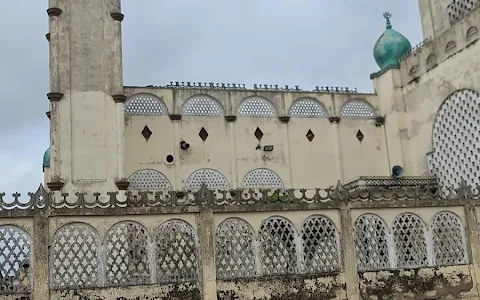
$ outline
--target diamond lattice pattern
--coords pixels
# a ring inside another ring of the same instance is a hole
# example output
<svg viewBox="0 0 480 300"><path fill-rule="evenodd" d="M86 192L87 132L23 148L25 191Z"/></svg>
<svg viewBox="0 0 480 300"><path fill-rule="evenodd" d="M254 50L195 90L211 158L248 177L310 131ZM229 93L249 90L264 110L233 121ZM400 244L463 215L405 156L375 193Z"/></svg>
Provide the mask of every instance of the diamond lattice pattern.
<svg viewBox="0 0 480 300"><path fill-rule="evenodd" d="M128 181L130 182L129 189L138 190L147 190L166 189L170 189L172 188L171 184L165 175L160 172L155 170L146 169L144 170L140 170L131 175Z"/></svg>
<svg viewBox="0 0 480 300"><path fill-rule="evenodd" d="M197 238L194 230L187 222L180 220L170 220L160 225L155 234L155 256L157 272L157 280L162 283L175 282L187 282L197 280L198 276L197 257Z"/></svg>
<svg viewBox="0 0 480 300"><path fill-rule="evenodd" d="M293 117L304 118L317 118L328 117L328 113L321 103L313 99L299 99L294 102L291 107L289 111L289 116Z"/></svg>
<svg viewBox="0 0 480 300"><path fill-rule="evenodd" d="M297 268L297 254L295 236L295 227L285 219L280 217L274 217L269 219L268 219L261 224L259 232L259 241L261 248L261 253L262 269L263 275L271 275L292 274L296 272Z"/></svg>
<svg viewBox="0 0 480 300"><path fill-rule="evenodd" d="M459 219L455 214L448 212L440 212L433 217L431 224L431 229L433 241L433 246L435 265L457 265L466 263L466 253L464 236L463 231L463 227Z"/></svg>
<svg viewBox="0 0 480 300"><path fill-rule="evenodd" d="M274 117L277 115L276 110L273 104L269 101L265 99L258 97L253 97L243 100L239 105L237 111L237 116L250 117Z"/></svg>
<svg viewBox="0 0 480 300"><path fill-rule="evenodd" d="M215 100L207 96L199 95L200 96L195 96L188 99L184 104L182 108L182 114L186 116L218 116L224 114L223 106Z"/></svg>
<svg viewBox="0 0 480 300"><path fill-rule="evenodd" d="M209 169L201 169L192 173L187 179L185 184L185 188L190 189L199 189L204 182L208 189L229 189L229 185L227 180L224 175L219 172L215 170Z"/></svg>
<svg viewBox="0 0 480 300"><path fill-rule="evenodd" d="M331 220L323 216L315 216L307 219L302 228L303 254L304 255L305 271L309 273L315 273L330 272L339 270L339 261L338 234L334 224Z"/></svg>
<svg viewBox="0 0 480 300"><path fill-rule="evenodd" d="M31 241L26 232L19 228L11 226L0 226L0 249L2 250L0 253L0 272L1 276L0 281L0 294L12 294L32 291L31 290L32 280L32 269L30 260L31 246Z"/></svg>
<svg viewBox="0 0 480 300"><path fill-rule="evenodd" d="M341 117L345 118L368 119L375 118L376 114L373 108L366 101L359 99L355 99L349 101L344 104L342 108L340 113Z"/></svg>
<svg viewBox="0 0 480 300"><path fill-rule="evenodd" d="M428 262L427 257L427 250L425 236L426 229L424 223L417 215L406 213L396 217L393 224L393 232L394 248L396 253L397 265L400 268L412 268L426 266Z"/></svg>
<svg viewBox="0 0 480 300"><path fill-rule="evenodd" d="M58 229L52 241L50 266L51 270L51 284L54 289L68 289L75 288L94 287L98 285L98 280L99 250L99 239L94 229L87 225L83 224L69 224Z"/></svg>
<svg viewBox="0 0 480 300"><path fill-rule="evenodd" d="M221 279L229 279L251 277L256 275L255 251L254 248L255 235L249 224L243 220L234 218L230 218L221 223L218 227L216 233L216 246L217 254L216 261L217 277Z"/></svg>
<svg viewBox="0 0 480 300"><path fill-rule="evenodd" d="M159 99L151 95L145 94L139 94L134 96L126 102L125 111L126 115L167 115L167 109L163 102Z"/></svg>
<svg viewBox="0 0 480 300"><path fill-rule="evenodd" d="M149 261L148 247L150 240L147 230L141 225L134 222L122 222L110 228L105 237L104 247L105 251L105 263L106 279L107 285L136 285L149 283L151 277Z"/></svg>
<svg viewBox="0 0 480 300"><path fill-rule="evenodd" d="M280 177L274 172L267 169L261 168L259 169L255 169L251 171L246 175L242 181L241 187L244 188L283 188L284 186L282 181Z"/></svg>
<svg viewBox="0 0 480 300"><path fill-rule="evenodd" d="M355 223L355 248L358 268L360 271L384 269L389 267L388 242L387 243L388 233L385 224L378 216L370 214L366 214L359 216Z"/></svg>

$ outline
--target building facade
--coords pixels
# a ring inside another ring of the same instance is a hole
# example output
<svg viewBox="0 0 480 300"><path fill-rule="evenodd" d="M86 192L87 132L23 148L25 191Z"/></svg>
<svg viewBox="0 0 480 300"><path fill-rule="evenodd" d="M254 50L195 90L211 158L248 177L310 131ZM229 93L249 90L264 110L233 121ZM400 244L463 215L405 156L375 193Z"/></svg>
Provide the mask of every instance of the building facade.
<svg viewBox="0 0 480 300"><path fill-rule="evenodd" d="M49 98L50 146L43 157L45 183L25 201L13 193L13 203L0 193L0 299L307 299L478 299L480 287L480 247L477 208L480 179L480 106L479 35L480 13L478 0L418 0L425 41L413 48L407 38L394 29L394 19L385 12L386 27L374 46L374 57L380 69L371 75L374 93L362 93L354 89L335 87L315 87L307 91L295 86L284 86L175 82L162 86L123 86L121 25L124 18L119 0L49 0L50 89ZM400 166L403 171L392 176L393 166Z"/></svg>

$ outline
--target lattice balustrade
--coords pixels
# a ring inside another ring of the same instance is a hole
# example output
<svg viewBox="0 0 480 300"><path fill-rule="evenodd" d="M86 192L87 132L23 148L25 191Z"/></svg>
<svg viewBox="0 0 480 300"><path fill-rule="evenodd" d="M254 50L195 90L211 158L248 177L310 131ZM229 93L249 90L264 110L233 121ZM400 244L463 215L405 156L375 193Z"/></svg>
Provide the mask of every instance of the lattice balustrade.
<svg viewBox="0 0 480 300"><path fill-rule="evenodd" d="M202 95L198 95L190 98L183 104L182 109L182 114L185 116L219 116L224 114L224 110L222 106L219 102L212 98L208 96Z"/></svg>
<svg viewBox="0 0 480 300"><path fill-rule="evenodd" d="M355 234L355 247L358 271L385 269L390 267L388 248L388 232L385 224L382 219L375 215L369 214L364 214L357 218L354 226Z"/></svg>
<svg viewBox="0 0 480 300"><path fill-rule="evenodd" d="M425 266L428 264L426 240L425 236L426 230L424 223L418 216L409 213L405 213L396 217L393 224L393 232L394 248L396 255L397 263L397 267L402 268L412 268Z"/></svg>
<svg viewBox="0 0 480 300"><path fill-rule="evenodd" d="M433 217L430 226L432 234L434 258L435 265L442 266L465 264L467 261L465 242L464 230L460 220L456 215L450 212L440 212Z"/></svg>
<svg viewBox="0 0 480 300"><path fill-rule="evenodd" d="M13 294L30 292L32 287L32 271L31 258L31 239L25 231L17 227L11 226L0 226L0 272L1 276L0 281L0 294Z"/></svg>
<svg viewBox="0 0 480 300"><path fill-rule="evenodd" d="M256 275L256 255L254 242L255 240L255 233L249 224L243 220L235 218L231 218L222 222L218 227L216 231L216 262L217 278L224 279L230 279L251 277Z"/></svg>
<svg viewBox="0 0 480 300"><path fill-rule="evenodd" d="M129 189L136 190L155 190L172 189L172 186L170 182L167 177L160 172L155 170L147 169L143 169L145 170L140 170L131 175L128 181L130 182Z"/></svg>
<svg viewBox="0 0 480 300"><path fill-rule="evenodd" d="M164 115L169 114L166 107L162 100L152 95L146 94L137 94L128 99L125 104L125 115Z"/></svg>
<svg viewBox="0 0 480 300"><path fill-rule="evenodd" d="M302 227L303 256L304 256L305 271L308 273L317 273L339 271L339 237L335 226L329 218L322 216L312 216L306 220Z"/></svg>
<svg viewBox="0 0 480 300"><path fill-rule="evenodd" d="M191 225L184 221L180 220L169 220L159 226L155 233L155 257L157 272L157 280L163 283L174 282L176 283L194 281L198 279L197 251L197 236Z"/></svg>
<svg viewBox="0 0 480 300"><path fill-rule="evenodd" d="M258 235L261 249L261 258L263 275L270 275L293 274L297 272L297 264L296 231L293 225L287 220L281 217L273 217L266 220L261 224Z"/></svg>
<svg viewBox="0 0 480 300"><path fill-rule="evenodd" d="M68 224L58 229L53 239L50 250L50 260L51 284L53 289L66 289L94 287L98 285L99 275L99 271L98 267L100 263L99 254L100 245L98 236L94 229L86 224L76 223L72 224Z"/></svg>
<svg viewBox="0 0 480 300"><path fill-rule="evenodd" d="M251 98L244 99L239 105L237 109L237 115L244 117L273 117L277 116L276 110L273 104L269 101L263 98L257 97L249 97Z"/></svg>
<svg viewBox="0 0 480 300"><path fill-rule="evenodd" d="M355 100L350 100L344 104L341 110L340 116L344 118L365 119L369 119L377 117L375 111L371 105L365 101L360 99L353 99Z"/></svg>
<svg viewBox="0 0 480 300"><path fill-rule="evenodd" d="M328 114L324 106L318 101L313 99L306 98L304 99L299 99L294 102L291 107L289 111L289 116L293 117L302 118L319 118L328 117Z"/></svg>
<svg viewBox="0 0 480 300"><path fill-rule="evenodd" d="M479 111L480 101L480 96L477 92L469 90L460 90L449 96L439 110L436 117L433 128L433 146L434 150L429 159L429 165L430 173L438 178L440 185L444 188L444 192L446 188L458 188L463 179L466 184L474 187L480 184L480 160L478 154L480 150L480 115Z"/></svg>
<svg viewBox="0 0 480 300"><path fill-rule="evenodd" d="M246 174L246 175L242 181L241 186L243 188L283 188L284 186L282 181L280 177L274 172L268 169L262 168L258 168L260 169L255 169Z"/></svg>
<svg viewBox="0 0 480 300"><path fill-rule="evenodd" d="M106 283L108 285L135 285L151 283L151 268L149 262L149 250L150 238L146 229L141 225L135 222L126 221L115 225L110 228L105 237L104 244Z"/></svg>
<svg viewBox="0 0 480 300"><path fill-rule="evenodd" d="M227 180L224 175L219 172L215 170L209 169L201 169L192 173L187 179L185 183L185 188L190 189L198 189L204 184L210 189L229 189L229 185Z"/></svg>

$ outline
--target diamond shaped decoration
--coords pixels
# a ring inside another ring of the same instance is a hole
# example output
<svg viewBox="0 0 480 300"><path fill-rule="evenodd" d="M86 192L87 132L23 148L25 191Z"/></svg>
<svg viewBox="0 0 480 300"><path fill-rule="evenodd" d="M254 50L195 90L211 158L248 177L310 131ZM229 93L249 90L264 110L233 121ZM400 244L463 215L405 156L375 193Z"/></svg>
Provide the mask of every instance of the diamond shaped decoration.
<svg viewBox="0 0 480 300"><path fill-rule="evenodd" d="M258 140L259 142L262 139L263 135L264 135L262 131L257 127L254 134L255 136Z"/></svg>
<svg viewBox="0 0 480 300"><path fill-rule="evenodd" d="M152 133L150 129L149 130L148 126L145 126L141 133L142 133L143 136L146 140L147 142L150 137L151 137Z"/></svg>
<svg viewBox="0 0 480 300"><path fill-rule="evenodd" d="M207 139L208 135L209 135L207 131L202 127L199 133L200 138L204 141Z"/></svg>
<svg viewBox="0 0 480 300"><path fill-rule="evenodd" d="M364 137L363 133L359 130L358 131L356 135L356 138L361 142L363 141Z"/></svg>
<svg viewBox="0 0 480 300"><path fill-rule="evenodd" d="M315 136L311 130L308 130L307 134L306 135L307 139L311 142L313 141L314 137Z"/></svg>

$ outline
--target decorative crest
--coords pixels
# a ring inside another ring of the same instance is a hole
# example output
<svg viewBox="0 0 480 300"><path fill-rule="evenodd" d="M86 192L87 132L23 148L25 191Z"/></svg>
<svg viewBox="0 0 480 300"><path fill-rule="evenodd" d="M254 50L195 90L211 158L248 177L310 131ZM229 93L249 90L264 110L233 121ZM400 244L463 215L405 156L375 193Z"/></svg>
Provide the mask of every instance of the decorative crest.
<svg viewBox="0 0 480 300"><path fill-rule="evenodd" d="M387 29L391 29L392 27L390 21L391 15L392 17L391 13L387 12L386 11L383 15L386 20L386 27Z"/></svg>

